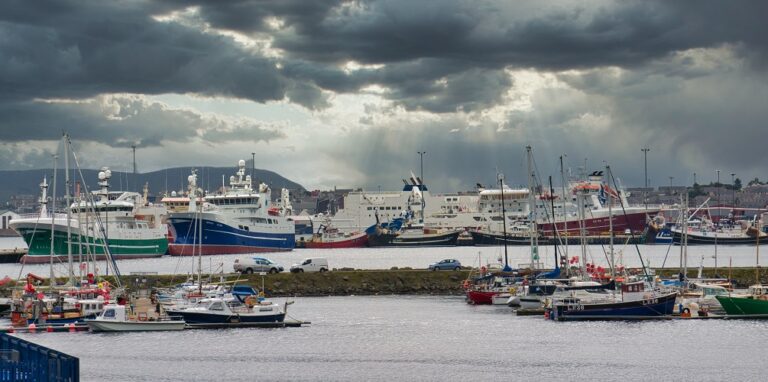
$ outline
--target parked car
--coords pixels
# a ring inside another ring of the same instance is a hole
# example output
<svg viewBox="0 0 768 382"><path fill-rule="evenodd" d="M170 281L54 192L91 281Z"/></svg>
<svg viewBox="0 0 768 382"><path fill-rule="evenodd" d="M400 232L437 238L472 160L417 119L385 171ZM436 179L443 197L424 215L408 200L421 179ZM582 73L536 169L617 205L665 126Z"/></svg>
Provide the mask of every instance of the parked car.
<svg viewBox="0 0 768 382"><path fill-rule="evenodd" d="M312 272L325 272L329 270L328 261L324 258L315 257L317 258L308 258L304 259L301 263L297 264L293 264L290 269L291 273Z"/></svg>
<svg viewBox="0 0 768 382"><path fill-rule="evenodd" d="M247 274L258 272L279 273L284 271L284 267L280 264L276 263L269 259L261 257L251 257L253 258L239 259L235 259L234 266L234 271Z"/></svg>
<svg viewBox="0 0 768 382"><path fill-rule="evenodd" d="M455 270L457 271L461 269L461 264L458 260L454 259L445 259L438 262L429 265L428 269L433 271L442 270Z"/></svg>

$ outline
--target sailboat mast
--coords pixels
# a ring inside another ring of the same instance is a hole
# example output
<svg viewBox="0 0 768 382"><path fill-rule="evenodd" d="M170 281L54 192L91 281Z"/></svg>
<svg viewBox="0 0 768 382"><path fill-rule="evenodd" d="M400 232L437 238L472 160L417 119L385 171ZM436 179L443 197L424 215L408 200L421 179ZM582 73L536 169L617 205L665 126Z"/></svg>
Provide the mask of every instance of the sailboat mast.
<svg viewBox="0 0 768 382"><path fill-rule="evenodd" d="M71 245L71 226L70 222L71 216L71 202L70 187L69 164L69 137L66 133L64 136L64 155L65 177L65 201L67 232L66 244L67 250L68 268L69 284L74 286L73 255Z"/></svg>
<svg viewBox="0 0 768 382"><path fill-rule="evenodd" d="M54 248L55 240L55 235L56 197L56 191L57 169L58 155L54 154L53 157L54 160L53 165L53 179L51 195L52 202L51 211L51 231L50 250L49 254L50 260L50 282L51 288L54 284L54 279L55 281L53 266L55 253Z"/></svg>
<svg viewBox="0 0 768 382"><path fill-rule="evenodd" d="M528 197L529 201L529 229L530 251L531 269L535 268L535 255L537 250L535 237L536 233L536 206L534 196L534 189L532 175L532 150L531 146L526 146L527 158L527 167L528 185L529 193Z"/></svg>
<svg viewBox="0 0 768 382"><path fill-rule="evenodd" d="M558 243L559 237L557 228L556 223L555 206L554 201L554 190L552 184L552 178L553 177L549 176L550 200L551 207L553 220L553 228L554 238L553 242L554 244L554 248L555 268L558 268L559 261L558 256Z"/></svg>
<svg viewBox="0 0 768 382"><path fill-rule="evenodd" d="M609 233L610 237L609 246L610 256L611 278L613 280L615 280L615 270L614 247L614 241L613 218L612 207L613 201L613 197L610 192L606 189L608 201L609 223ZM611 175L610 166L606 164L606 175L610 183Z"/></svg>
<svg viewBox="0 0 768 382"><path fill-rule="evenodd" d="M585 221L585 215L584 198L582 190L578 190L577 193L578 210L579 216L579 232L581 251L581 261L582 275L586 275L586 260L587 254L586 237L584 219Z"/></svg>
<svg viewBox="0 0 768 382"><path fill-rule="evenodd" d="M568 251L568 218L567 207L566 180L564 170L563 157L561 154L560 159L561 185L562 189L562 209L561 213L563 218L563 231L565 235L564 255L567 260L569 258ZM553 213L554 215L554 208Z"/></svg>
<svg viewBox="0 0 768 382"><path fill-rule="evenodd" d="M198 220L197 229L198 236L197 257L197 289L198 293L203 294L203 215L202 211L198 210L197 213Z"/></svg>
<svg viewBox="0 0 768 382"><path fill-rule="evenodd" d="M756 285L760 285L759 270L759 257L760 239L760 235L761 233L759 221L757 218L755 222L757 227L756 238L756 266L755 270L756 278Z"/></svg>
<svg viewBox="0 0 768 382"><path fill-rule="evenodd" d="M684 279L687 279L688 254L687 250L688 248L687 243L688 245L688 203L689 205L688 199L688 195L686 191L684 198L685 201L684 206L684 222L683 245L682 243L683 249L683 269Z"/></svg>
<svg viewBox="0 0 768 382"><path fill-rule="evenodd" d="M505 208L504 189L503 174L498 174L499 185L501 192L501 208L502 216L503 232L504 252L504 256L505 262L504 271L509 271L511 270L509 266L508 259L507 236L506 223Z"/></svg>

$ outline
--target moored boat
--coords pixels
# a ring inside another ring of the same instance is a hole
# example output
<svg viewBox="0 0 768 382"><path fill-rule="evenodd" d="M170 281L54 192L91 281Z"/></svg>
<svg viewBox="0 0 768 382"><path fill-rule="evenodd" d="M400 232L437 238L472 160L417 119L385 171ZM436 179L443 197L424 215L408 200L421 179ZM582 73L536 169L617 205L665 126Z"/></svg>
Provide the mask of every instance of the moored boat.
<svg viewBox="0 0 768 382"><path fill-rule="evenodd" d="M170 331L183 330L185 326L185 321L180 319L172 319L153 317L148 317L145 313L144 315L138 314L135 318L131 318L127 313L125 305L110 304L105 306L103 312L94 319L85 320L91 331L96 332L124 332L147 331Z"/></svg>
<svg viewBox="0 0 768 382"><path fill-rule="evenodd" d="M68 253L79 254L100 260L106 258L105 241L109 247L109 251L113 258L120 259L159 257L165 254L168 245L166 226L161 223L161 216L166 212L163 208L149 204L145 195L127 191L109 191L109 180L112 172L106 167L99 172L99 182L100 190L93 192L93 200L82 200L67 207L69 214L55 213L48 208L47 182L44 178L41 186L40 213L11 220L9 226L22 236L30 250L20 261L27 264L46 263L51 262L51 253L58 260L66 260Z"/></svg>
<svg viewBox="0 0 768 382"><path fill-rule="evenodd" d="M188 177L190 190L190 201L188 211L172 213L167 217L175 242L169 245L169 253L174 256L181 256L249 253L279 251L291 251L295 246L295 227L293 221L282 215L275 209L270 208L271 190L266 184L260 184L258 190L253 190L250 175L245 176L245 161L239 160L237 174L230 178L230 187L219 194L205 196L203 205L197 205L197 176L194 172Z"/></svg>
<svg viewBox="0 0 768 382"><path fill-rule="evenodd" d="M368 241L368 235L364 232L353 232L345 233L332 226L329 219L318 228L318 232L313 235L311 239L304 244L306 248L347 248L362 247L366 245Z"/></svg>
<svg viewBox="0 0 768 382"><path fill-rule="evenodd" d="M264 300L260 301L254 297L246 298L244 303L234 300L229 301L219 298L214 298L201 300L197 305L185 308L171 308L166 310L169 316L181 316L187 324L240 323L262 323L283 322L285 317L285 310L276 303Z"/></svg>
<svg viewBox="0 0 768 382"><path fill-rule="evenodd" d="M625 283L621 287L621 295L616 295L602 290L598 293L588 291L580 294L572 294L565 296L554 296L549 307L551 318L558 321L579 320L634 319L642 319L662 317L672 315L678 292L661 292L650 290L646 291L644 282Z"/></svg>
<svg viewBox="0 0 768 382"><path fill-rule="evenodd" d="M715 297L728 315L768 315L768 286L762 285L754 285L749 287L747 295L717 295Z"/></svg>

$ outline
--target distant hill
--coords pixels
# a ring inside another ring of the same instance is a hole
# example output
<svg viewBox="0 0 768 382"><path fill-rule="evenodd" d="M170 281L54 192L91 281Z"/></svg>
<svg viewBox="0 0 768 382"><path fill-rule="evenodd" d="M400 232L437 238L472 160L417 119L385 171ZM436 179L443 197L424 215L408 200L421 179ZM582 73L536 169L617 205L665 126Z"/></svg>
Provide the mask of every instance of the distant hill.
<svg viewBox="0 0 768 382"><path fill-rule="evenodd" d="M124 190L141 192L144 184L148 182L151 196L161 196L166 192L186 190L187 184L187 178L193 168L198 170L198 184L203 188L210 191L218 189L222 183L222 175L228 186L230 176L235 174L236 167L179 167L134 175L130 173L113 171L110 183L110 190ZM52 181L53 169L36 169L32 170L10 171L0 169L0 200L3 204L15 195L33 195L38 196L40 192L39 184L46 175L50 185ZM254 173L254 185L256 181L268 184L272 189L272 198L279 198L281 188L287 188L291 190L305 190L302 186L285 178L274 172L257 168ZM99 170L81 170L89 191L97 188L97 175ZM61 170L57 173L57 195L63 195L64 174ZM80 180L80 175L71 174L70 178ZM251 174L251 169L247 168L247 174Z"/></svg>

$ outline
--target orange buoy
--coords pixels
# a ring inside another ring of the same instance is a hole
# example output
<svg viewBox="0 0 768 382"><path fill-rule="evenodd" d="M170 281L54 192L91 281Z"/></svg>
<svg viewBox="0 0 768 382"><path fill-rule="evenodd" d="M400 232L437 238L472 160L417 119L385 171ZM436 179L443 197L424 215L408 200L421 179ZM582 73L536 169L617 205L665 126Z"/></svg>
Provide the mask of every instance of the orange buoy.
<svg viewBox="0 0 768 382"><path fill-rule="evenodd" d="M53 332L53 327L50 325L49 324L46 328L46 332Z"/></svg>
<svg viewBox="0 0 768 382"><path fill-rule="evenodd" d="M32 324L29 324L28 329L30 333L35 333L37 328L35 324L34 323L30 323Z"/></svg>
<svg viewBox="0 0 768 382"><path fill-rule="evenodd" d="M70 323L68 326L68 330L71 334L72 333L76 331L75 325L74 323Z"/></svg>

